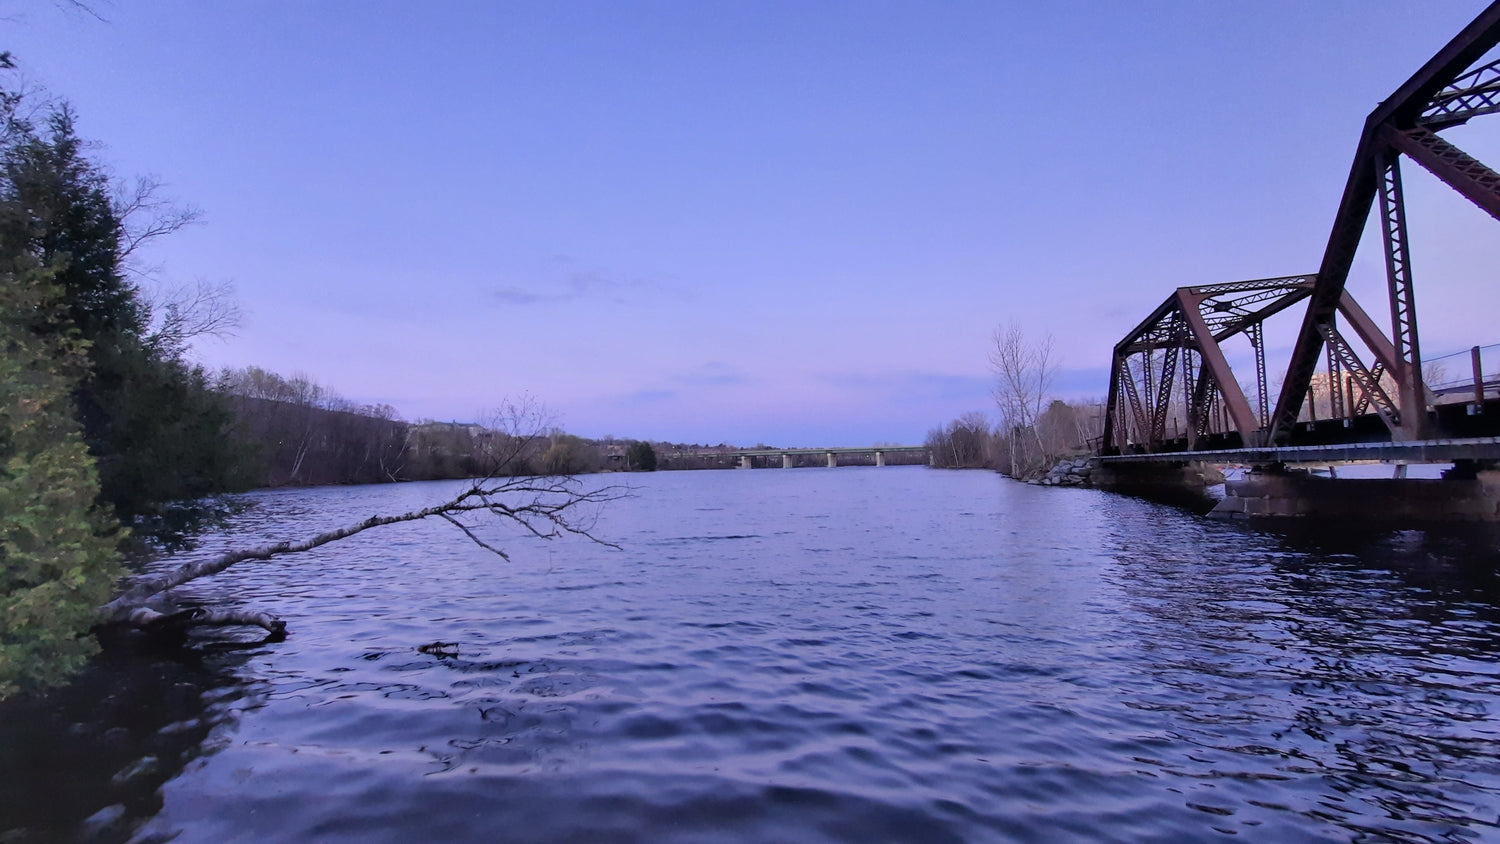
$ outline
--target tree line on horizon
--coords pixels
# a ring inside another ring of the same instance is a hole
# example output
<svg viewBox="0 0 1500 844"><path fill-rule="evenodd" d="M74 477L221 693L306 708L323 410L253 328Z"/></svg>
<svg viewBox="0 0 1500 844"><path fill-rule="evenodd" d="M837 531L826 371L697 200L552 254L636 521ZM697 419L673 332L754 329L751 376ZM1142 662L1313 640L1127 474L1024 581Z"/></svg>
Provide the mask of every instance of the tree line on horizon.
<svg viewBox="0 0 1500 844"><path fill-rule="evenodd" d="M1103 403L1098 401L1066 401L1053 398L1032 425L1006 427L1004 423L994 424L983 411L971 411L929 432L925 442L931 456L931 465L938 468L989 468L1014 478L1025 479L1040 476L1061 459L1090 452L1096 447L1103 430Z"/></svg>
<svg viewBox="0 0 1500 844"><path fill-rule="evenodd" d="M986 412L973 411L929 432L926 441L932 465L939 468L987 468L1017 479L1037 478L1062 458L1093 451L1103 434L1104 403L1098 400L1067 402L1050 395L1057 365L1050 334L1035 341L1028 340L1021 325L1013 321L995 331L990 356L990 366L997 378L994 395L1001 421L992 425Z"/></svg>
<svg viewBox="0 0 1500 844"><path fill-rule="evenodd" d="M256 367L226 369L215 379L215 389L225 398L235 421L226 434L250 465L250 486L261 487L378 483L483 477L495 475L577 475L605 470L652 471L658 467L652 444L637 440L592 441L552 426L518 431L504 411L481 423L405 421L391 405L359 405L303 375L287 377Z"/></svg>

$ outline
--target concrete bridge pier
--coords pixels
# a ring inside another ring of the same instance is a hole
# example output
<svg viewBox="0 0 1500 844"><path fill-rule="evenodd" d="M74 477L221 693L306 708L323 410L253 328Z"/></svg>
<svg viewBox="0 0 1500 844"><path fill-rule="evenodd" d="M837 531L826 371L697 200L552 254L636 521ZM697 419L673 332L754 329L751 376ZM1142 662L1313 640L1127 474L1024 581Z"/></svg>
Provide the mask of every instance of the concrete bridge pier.
<svg viewBox="0 0 1500 844"><path fill-rule="evenodd" d="M793 456L790 454L781 454L782 464L782 468L787 469L793 468L794 462Z"/></svg>
<svg viewBox="0 0 1500 844"><path fill-rule="evenodd" d="M886 466L884 452L883 451L875 451L875 465L878 467Z"/></svg>
<svg viewBox="0 0 1500 844"><path fill-rule="evenodd" d="M837 459L836 454L832 452L827 452L827 464L828 468L837 468Z"/></svg>
<svg viewBox="0 0 1500 844"><path fill-rule="evenodd" d="M1270 466L1247 472L1241 480L1226 482L1226 495L1209 515L1226 519L1259 517L1379 520L1383 523L1478 522L1500 522L1500 469L1473 461L1460 461L1440 479L1385 478L1359 479L1324 477L1304 470Z"/></svg>
<svg viewBox="0 0 1500 844"><path fill-rule="evenodd" d="M742 455L739 460L738 468L743 469L748 469L752 468L752 458L747 455Z"/></svg>
<svg viewBox="0 0 1500 844"><path fill-rule="evenodd" d="M1184 490L1201 491L1210 486L1226 482L1223 473L1207 463L1190 461L1174 461L1115 463L1095 460L1090 468L1090 485L1103 489L1130 494L1154 491L1180 491Z"/></svg>
<svg viewBox="0 0 1500 844"><path fill-rule="evenodd" d="M1207 488L1225 482L1223 472L1208 463L1190 461L1114 463L1094 460L1089 471L1089 485L1097 488L1188 508L1201 513L1207 513L1216 501L1207 494Z"/></svg>

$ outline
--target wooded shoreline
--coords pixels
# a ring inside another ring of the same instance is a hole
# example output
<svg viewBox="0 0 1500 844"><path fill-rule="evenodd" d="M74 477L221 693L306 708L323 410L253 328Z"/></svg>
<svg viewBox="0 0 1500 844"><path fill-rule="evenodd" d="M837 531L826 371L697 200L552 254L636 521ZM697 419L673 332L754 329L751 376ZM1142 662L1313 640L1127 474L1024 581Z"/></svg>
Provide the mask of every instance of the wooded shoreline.
<svg viewBox="0 0 1500 844"><path fill-rule="evenodd" d="M233 418L225 433L245 464L243 489L255 489L459 479L487 476L496 470L496 454L508 457L503 475L553 474L570 475L623 471L725 469L738 467L741 452L766 450L766 445L746 449L726 444L704 445L616 438L586 439L554 427L540 432L511 432L503 422L473 423L401 420L389 406L356 406L302 378L286 379L259 369L224 373L218 383ZM927 463L926 456L888 454L887 463ZM822 466L822 457L802 462ZM857 455L846 458L851 465L859 463Z"/></svg>

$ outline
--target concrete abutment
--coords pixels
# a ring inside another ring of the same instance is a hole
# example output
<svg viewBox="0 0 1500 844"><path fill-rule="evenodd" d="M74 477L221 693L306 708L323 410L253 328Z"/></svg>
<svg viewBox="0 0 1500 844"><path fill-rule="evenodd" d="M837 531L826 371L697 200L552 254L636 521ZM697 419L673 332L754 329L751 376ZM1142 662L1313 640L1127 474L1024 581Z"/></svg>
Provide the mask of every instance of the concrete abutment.
<svg viewBox="0 0 1500 844"><path fill-rule="evenodd" d="M1500 522L1500 472L1493 469L1473 471L1460 466L1441 479L1390 478L1370 479L1330 478L1298 470L1252 471L1240 479L1226 482L1225 497L1210 514L1218 518L1286 518L1378 521L1391 523Z"/></svg>

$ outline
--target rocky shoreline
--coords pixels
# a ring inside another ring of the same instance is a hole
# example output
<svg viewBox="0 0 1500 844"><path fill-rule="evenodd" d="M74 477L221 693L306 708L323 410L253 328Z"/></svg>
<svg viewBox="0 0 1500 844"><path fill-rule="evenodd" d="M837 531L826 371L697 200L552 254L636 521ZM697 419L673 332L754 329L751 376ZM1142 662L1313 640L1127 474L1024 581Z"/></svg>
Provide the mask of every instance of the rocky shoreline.
<svg viewBox="0 0 1500 844"><path fill-rule="evenodd" d="M1056 463L1045 473L1037 477L1029 478L1026 482L1034 485L1053 486L1076 486L1081 487L1090 486L1092 470L1091 457L1084 456L1075 458L1063 459Z"/></svg>

